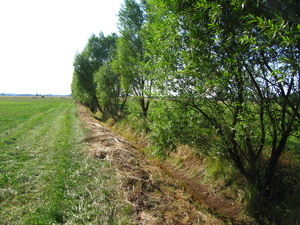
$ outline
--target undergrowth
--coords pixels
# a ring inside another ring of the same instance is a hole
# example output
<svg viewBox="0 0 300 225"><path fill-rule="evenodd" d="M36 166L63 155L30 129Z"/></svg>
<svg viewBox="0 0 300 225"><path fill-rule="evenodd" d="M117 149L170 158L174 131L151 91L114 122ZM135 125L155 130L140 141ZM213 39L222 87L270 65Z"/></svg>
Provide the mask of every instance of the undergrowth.
<svg viewBox="0 0 300 225"><path fill-rule="evenodd" d="M280 168L277 173L274 184L276 187L271 199L262 202L262 197L258 195L255 186L248 183L240 174L237 169L232 166L228 161L218 156L210 156L201 153L188 145L182 146L178 146L177 151L166 158L161 159L155 154L155 150L149 141L149 134L148 121L133 115L130 115L118 121L112 120L105 121L107 125L113 128L116 132L125 137L131 142L141 149L146 154L148 158L152 158L154 163L163 164L167 161L170 164L176 165L176 168L183 169L189 178L198 180L214 189L215 192L220 192L229 198L233 199L243 207L241 217L251 217L255 218L257 224L266 224L270 225L283 224L297 224L300 220L300 181L299 158L294 158L288 155L281 160ZM189 161L196 159L197 163L189 164ZM172 171L167 171L172 177Z"/></svg>
<svg viewBox="0 0 300 225"><path fill-rule="evenodd" d="M183 179L176 177L176 171L171 168L180 169L185 172L182 176L208 186L217 192L222 191L226 191L229 196L237 197L236 201L240 204L246 205L245 200L245 194L246 187L241 188L240 186L243 181L234 168L225 164L225 160L220 161L215 157L204 156L187 145L183 146L179 146L178 151L171 154L167 158L162 158L155 154L155 150L153 151L149 135L151 131L146 127L148 122L147 123L141 118L135 116L131 116L117 121L110 119L105 121L105 125L113 129L115 132L124 137L142 151L149 160L154 164L161 168L167 174L171 177L178 180L178 182L184 190L186 185ZM194 194L191 189L188 194L192 195Z"/></svg>

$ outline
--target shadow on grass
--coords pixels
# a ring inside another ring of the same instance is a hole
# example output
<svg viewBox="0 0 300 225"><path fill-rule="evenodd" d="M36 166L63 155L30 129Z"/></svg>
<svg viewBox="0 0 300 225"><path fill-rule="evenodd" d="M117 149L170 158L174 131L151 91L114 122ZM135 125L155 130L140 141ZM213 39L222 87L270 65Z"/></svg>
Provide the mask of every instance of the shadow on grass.
<svg viewBox="0 0 300 225"><path fill-rule="evenodd" d="M250 211L253 216L259 224L270 224L279 225L300 224L300 165L291 163L282 162L279 166L276 174L274 180L270 198L266 199L258 194L252 196L250 200ZM253 189L252 193L256 192Z"/></svg>

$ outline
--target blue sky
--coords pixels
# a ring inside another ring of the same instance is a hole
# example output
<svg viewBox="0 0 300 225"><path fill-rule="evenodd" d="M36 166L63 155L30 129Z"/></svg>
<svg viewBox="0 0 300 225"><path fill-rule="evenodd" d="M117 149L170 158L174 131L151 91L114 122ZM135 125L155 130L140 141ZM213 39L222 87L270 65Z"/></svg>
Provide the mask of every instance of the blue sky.
<svg viewBox="0 0 300 225"><path fill-rule="evenodd" d="M89 37L92 33L97 34L101 31L106 35L118 31L117 26L117 15L124 0L13 0L1 1L0 2L0 93L39 94L70 94L70 87L72 79L74 57L76 52L83 49Z"/></svg>

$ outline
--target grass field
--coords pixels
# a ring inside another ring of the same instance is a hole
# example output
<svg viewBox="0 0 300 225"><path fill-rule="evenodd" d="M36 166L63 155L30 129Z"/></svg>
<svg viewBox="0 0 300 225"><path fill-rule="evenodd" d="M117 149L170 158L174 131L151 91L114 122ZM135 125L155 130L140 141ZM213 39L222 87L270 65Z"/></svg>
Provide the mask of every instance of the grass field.
<svg viewBox="0 0 300 225"><path fill-rule="evenodd" d="M84 146L78 142L86 133L76 116L76 106L71 99L42 99L20 98L0 98L0 219L0 224L113 224L117 221L116 206L112 202L113 189L115 180L109 165L106 161L100 161L87 157L81 150Z"/></svg>

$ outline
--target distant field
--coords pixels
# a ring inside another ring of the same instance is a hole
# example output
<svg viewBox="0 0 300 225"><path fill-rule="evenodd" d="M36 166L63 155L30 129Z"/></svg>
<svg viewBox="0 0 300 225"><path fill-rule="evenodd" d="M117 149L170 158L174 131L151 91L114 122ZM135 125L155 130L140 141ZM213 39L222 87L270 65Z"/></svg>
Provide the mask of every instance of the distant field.
<svg viewBox="0 0 300 225"><path fill-rule="evenodd" d="M0 224L106 224L113 220L112 215L113 207L107 199L109 193L108 180L112 178L108 163L104 161L97 161L87 157L82 152L83 145L77 142L86 134L76 116L76 106L71 99L61 99L57 98L49 99L15 98L0 98Z"/></svg>

